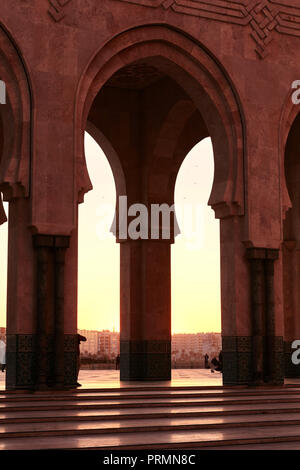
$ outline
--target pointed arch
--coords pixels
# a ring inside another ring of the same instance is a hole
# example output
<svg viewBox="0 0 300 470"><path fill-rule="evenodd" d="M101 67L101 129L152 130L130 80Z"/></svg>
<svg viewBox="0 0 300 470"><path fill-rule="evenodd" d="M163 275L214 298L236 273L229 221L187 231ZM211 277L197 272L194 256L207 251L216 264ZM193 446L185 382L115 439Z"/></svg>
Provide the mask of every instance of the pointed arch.
<svg viewBox="0 0 300 470"><path fill-rule="evenodd" d="M227 217L231 215L244 215L244 138L245 134L243 112L237 94L231 81L224 69L212 55L199 42L180 31L169 26L153 24L134 28L121 33L110 41L91 58L81 78L77 92L76 107L76 137L77 173L78 177L77 184L80 192L88 191L89 185L84 160L83 138L90 108L97 94L107 81L119 70L127 65L146 59L152 65L175 80L186 92L202 115L213 143L215 159L215 177L210 202L216 213L216 217Z"/></svg>
<svg viewBox="0 0 300 470"><path fill-rule="evenodd" d="M32 96L28 70L19 48L16 44L11 35L3 26L0 26L0 77L6 86L6 104L0 104L1 151L0 154L0 191L3 192L5 201L17 197L27 197L30 192L31 138L32 112Z"/></svg>

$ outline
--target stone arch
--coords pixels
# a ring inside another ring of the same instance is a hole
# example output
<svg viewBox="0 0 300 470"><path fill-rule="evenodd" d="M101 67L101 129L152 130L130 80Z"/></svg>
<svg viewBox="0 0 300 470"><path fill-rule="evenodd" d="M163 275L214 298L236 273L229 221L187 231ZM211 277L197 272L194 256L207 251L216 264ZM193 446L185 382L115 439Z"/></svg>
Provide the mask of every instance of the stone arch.
<svg viewBox="0 0 300 470"><path fill-rule="evenodd" d="M165 197L171 206L174 202L174 194L176 179L180 168L186 156L193 147L204 138L209 136L206 126L199 112L190 101L183 100L176 103L167 116L161 128L155 144L154 155L154 159L149 177L149 195L155 198L156 178L156 173L163 171L166 173L166 177L167 185L164 187L166 192ZM161 165L161 158L170 160L169 166Z"/></svg>
<svg viewBox="0 0 300 470"><path fill-rule="evenodd" d="M0 173L0 189L4 195L4 199L8 200L19 197L28 197L30 192L30 171L31 149L31 134L32 114L31 110L32 102L30 82L26 64L20 50L7 30L0 26L0 76L6 85L6 104L0 106L1 136Z"/></svg>
<svg viewBox="0 0 300 470"><path fill-rule="evenodd" d="M26 334L35 323L35 299L33 295L34 289L34 274L35 260L33 255L32 236L30 228L31 218L31 209L30 205L31 187L32 132L33 120L32 91L29 69L20 48L16 43L12 35L7 29L0 25L0 79L6 84L6 103L0 105L0 193L3 193L3 199L9 203L8 246L6 321L7 359L6 388L14 388L19 381L23 383L32 381L32 369L30 359L32 355L32 336ZM28 354L24 354L18 351L17 343L27 341ZM0 194L0 224L6 222L6 217L3 212L2 199ZM24 290L24 278L27 283Z"/></svg>
<svg viewBox="0 0 300 470"><path fill-rule="evenodd" d="M125 178L122 166L120 160L116 151L113 146L109 140L91 121L87 121L86 130L93 138L98 144L101 148L105 154L108 160L111 167L115 182L116 186L117 197L126 194L126 185Z"/></svg>
<svg viewBox="0 0 300 470"><path fill-rule="evenodd" d="M162 192L150 201L151 192L155 187L156 172L163 161L161 141L172 138L172 120L177 119L175 138L168 150L168 161L164 177L168 177L167 185L170 190L175 182L177 172L186 153L203 137L210 136L213 142L215 163L215 177L210 203L216 214L226 224L223 239L232 240L232 234L227 238L228 227L234 230L235 240L239 235L236 226L240 221L245 209L244 155L245 123L238 95L228 75L221 65L201 43L171 26L154 24L134 28L121 33L109 41L92 56L81 76L76 95L75 122L75 139L77 178L77 193L81 197L91 188L84 156L84 133L90 119L103 133L111 143L116 135L114 146L124 167L128 192L128 203L167 202ZM120 276L121 280L120 312L121 320L121 380L168 379L170 375L171 323L170 248L173 238L171 233L170 239L121 240ZM223 250L231 259L223 269L224 287L232 276L232 259L237 256L235 247L230 245L229 250ZM134 99L125 100L120 108L118 98L126 87L134 76L133 91ZM230 296L226 296L225 315L228 326L232 315L231 303L236 297L236 291L232 287ZM148 68L160 75L159 80L149 84L143 73ZM142 77L142 93L136 92L140 73ZM179 142L189 129L188 137ZM155 102L151 102L151 96L155 96ZM149 102L150 111L146 106Z"/></svg>
<svg viewBox="0 0 300 470"><path fill-rule="evenodd" d="M78 187L80 192L88 191L89 187L83 153L83 134L85 129L89 111L96 96L104 84L119 70L125 66L145 59L155 67L168 75L185 90L205 118L207 127L213 141L215 160L215 178L210 203L216 213L217 217L226 217L232 215L244 215L244 125L243 112L232 83L224 70L217 61L201 44L194 39L169 26L155 25L148 25L135 28L120 34L106 44L92 57L81 78L77 94L76 119L76 141L79 170Z"/></svg>
<svg viewBox="0 0 300 470"><path fill-rule="evenodd" d="M294 104L292 100L292 96L295 90L291 90L286 98L285 102L283 106L281 115L280 119L279 134L279 139L278 146L279 144L280 167L280 173L281 177L280 184L281 197L282 217L282 221L285 219L286 213L292 206L292 203L289 194L285 173L285 169L286 147L289 136L298 114L300 113L300 107ZM283 225L282 228L283 231Z"/></svg>
<svg viewBox="0 0 300 470"><path fill-rule="evenodd" d="M113 175L116 187L116 210L114 219L112 223L111 232L117 237L117 232L115 224L118 217L119 204L118 203L120 196L124 196L127 194L126 183L125 177L121 162L117 153L110 141L104 134L95 124L88 120L86 126L86 130L93 138L98 144L104 153L110 165ZM82 194L79 194L79 202L83 202L84 198L85 191L82 191ZM92 189L92 184L90 183L90 189Z"/></svg>
<svg viewBox="0 0 300 470"><path fill-rule="evenodd" d="M300 299L298 286L300 277L300 240L299 229L300 225L299 206L300 156L299 149L300 111L299 106L293 104L291 95L289 95L282 114L280 133L280 141L279 145L281 161L281 190L282 212L282 272L283 294L284 326L285 358L285 377L299 377L298 367L291 363L291 357L293 350L291 346L294 339L298 337L300 330L298 310L299 312Z"/></svg>

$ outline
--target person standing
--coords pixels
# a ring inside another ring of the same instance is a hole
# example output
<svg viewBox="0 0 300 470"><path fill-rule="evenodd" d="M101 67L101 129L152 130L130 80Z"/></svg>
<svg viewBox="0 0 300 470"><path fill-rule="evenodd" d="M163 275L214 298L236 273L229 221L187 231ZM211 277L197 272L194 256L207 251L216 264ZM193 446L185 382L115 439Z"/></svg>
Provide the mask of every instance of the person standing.
<svg viewBox="0 0 300 470"><path fill-rule="evenodd" d="M1 368L2 372L4 372L6 367L6 345L5 343L1 338L0 343L0 360Z"/></svg>
<svg viewBox="0 0 300 470"><path fill-rule="evenodd" d="M205 369L209 369L209 357L207 353L206 353L204 357L205 361Z"/></svg>
<svg viewBox="0 0 300 470"><path fill-rule="evenodd" d="M83 336L79 334L77 334L77 384L76 382L77 387L80 387L81 385L82 384L78 383L78 379L80 367L80 343L83 342L87 341L86 337Z"/></svg>

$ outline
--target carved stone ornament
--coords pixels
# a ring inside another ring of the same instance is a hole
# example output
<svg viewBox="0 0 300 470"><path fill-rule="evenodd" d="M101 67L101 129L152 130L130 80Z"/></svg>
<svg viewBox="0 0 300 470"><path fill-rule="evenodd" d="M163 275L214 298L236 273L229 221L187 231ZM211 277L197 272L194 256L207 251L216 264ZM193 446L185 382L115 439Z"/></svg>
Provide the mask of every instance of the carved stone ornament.
<svg viewBox="0 0 300 470"><path fill-rule="evenodd" d="M70 2L72 0L48 0L49 2L49 11L48 9L49 14L55 22L60 22L65 16L64 6Z"/></svg>
<svg viewBox="0 0 300 470"><path fill-rule="evenodd" d="M273 38L273 31L284 34L300 37L300 4L299 0L112 0L115 1L121 1L151 8L162 8L166 10L172 10L177 13L185 14L211 20L220 21L250 27L251 31L250 34L255 43L255 50L260 59L266 58L267 52L267 48Z"/></svg>

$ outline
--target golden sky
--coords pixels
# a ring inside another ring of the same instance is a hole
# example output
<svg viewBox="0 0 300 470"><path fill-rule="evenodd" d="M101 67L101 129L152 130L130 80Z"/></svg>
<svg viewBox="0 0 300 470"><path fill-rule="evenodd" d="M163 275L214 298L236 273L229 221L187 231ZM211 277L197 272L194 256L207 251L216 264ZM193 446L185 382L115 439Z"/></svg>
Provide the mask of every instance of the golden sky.
<svg viewBox="0 0 300 470"><path fill-rule="evenodd" d="M178 209L178 221L182 234L178 236L172 250L172 333L221 331L219 221L214 218L214 213L207 204L211 189L214 170L212 145L210 139L204 139L187 155L178 174L175 192L175 205ZM79 262L78 285L78 328L83 329L91 329L98 330L107 329L119 331L119 247L109 230L113 219L115 202L115 186L113 176L108 161L100 148L90 136L86 133L86 158L90 176L94 189L85 196L85 202L79 207ZM7 224L0 226L0 326L5 326L6 308ZM186 214L190 214L194 209L194 226L184 223L190 220ZM196 208L200 217L195 220ZM201 223L196 226L196 220Z"/></svg>

